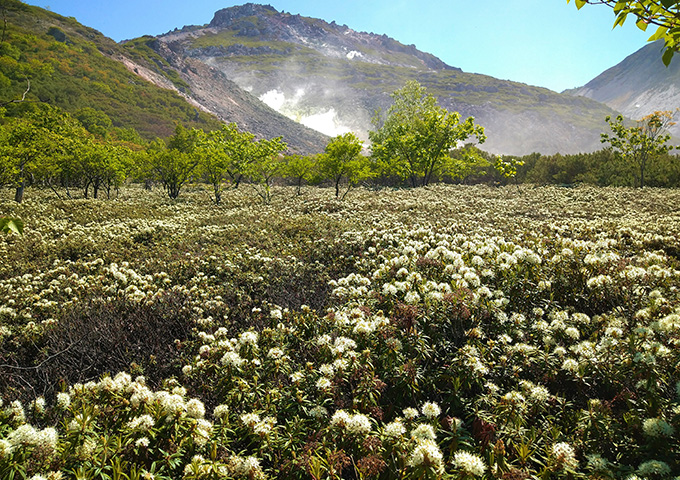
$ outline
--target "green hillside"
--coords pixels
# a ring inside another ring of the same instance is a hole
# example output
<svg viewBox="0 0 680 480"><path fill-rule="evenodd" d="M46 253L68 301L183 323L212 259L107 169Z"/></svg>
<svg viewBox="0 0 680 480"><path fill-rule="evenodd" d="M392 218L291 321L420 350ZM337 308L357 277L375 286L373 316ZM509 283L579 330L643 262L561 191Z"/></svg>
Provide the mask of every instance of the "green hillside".
<svg viewBox="0 0 680 480"><path fill-rule="evenodd" d="M7 22L0 39L0 103L20 98L31 84L25 99L31 102L46 102L60 107L71 113L87 107L102 111L111 118L114 127L136 129L143 138L150 139L171 134L176 123L207 129L218 127L220 123L216 117L198 111L176 92L160 88L136 75L115 59L125 53L123 48L97 31L82 25L72 18L66 18L40 8L26 5L14 0L2 2ZM175 75L165 74L180 91L185 87L174 71Z"/></svg>

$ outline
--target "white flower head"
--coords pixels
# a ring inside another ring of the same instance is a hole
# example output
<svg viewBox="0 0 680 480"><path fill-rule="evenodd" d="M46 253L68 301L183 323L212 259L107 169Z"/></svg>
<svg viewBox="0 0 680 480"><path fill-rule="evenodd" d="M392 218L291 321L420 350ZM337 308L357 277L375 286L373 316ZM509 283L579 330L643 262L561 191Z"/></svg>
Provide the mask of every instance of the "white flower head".
<svg viewBox="0 0 680 480"><path fill-rule="evenodd" d="M475 454L464 451L458 451L454 453L453 465L459 470L469 475L477 476L481 477L486 470L486 466L482 458Z"/></svg>
<svg viewBox="0 0 680 480"><path fill-rule="evenodd" d="M441 409L436 403L432 402L427 402L422 406L421 411L423 415L430 419L434 419L438 417L441 413Z"/></svg>

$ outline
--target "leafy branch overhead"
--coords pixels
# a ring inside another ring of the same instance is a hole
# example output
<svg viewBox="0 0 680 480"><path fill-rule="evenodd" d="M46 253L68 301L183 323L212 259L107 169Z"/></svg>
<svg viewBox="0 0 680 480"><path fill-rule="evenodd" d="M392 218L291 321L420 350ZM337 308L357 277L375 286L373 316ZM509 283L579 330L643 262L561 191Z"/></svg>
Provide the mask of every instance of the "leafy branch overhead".
<svg viewBox="0 0 680 480"><path fill-rule="evenodd" d="M647 41L664 40L665 48L662 59L665 65L669 65L673 56L680 48L680 2L672 0L639 0L631 1L603 0L574 0L576 7L580 9L587 4L595 5L600 4L612 8L616 17L614 27L623 25L630 15L636 17L636 25L645 32L650 24L657 27L655 32Z"/></svg>

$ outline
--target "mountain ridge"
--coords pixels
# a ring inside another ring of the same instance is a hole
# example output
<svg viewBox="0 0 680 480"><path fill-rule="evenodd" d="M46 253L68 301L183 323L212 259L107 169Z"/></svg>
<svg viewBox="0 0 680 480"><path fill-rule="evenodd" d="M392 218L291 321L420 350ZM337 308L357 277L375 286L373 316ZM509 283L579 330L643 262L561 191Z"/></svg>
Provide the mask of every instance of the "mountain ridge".
<svg viewBox="0 0 680 480"><path fill-rule="evenodd" d="M673 62L666 68L661 59L661 53L663 46L663 41L658 41L646 45L626 58L616 65L606 70L583 86L566 91L568 94L590 98L605 104L632 119L637 120L656 111L670 109L674 106L680 105L680 62ZM676 137L680 137L680 125L675 125L668 130Z"/></svg>
<svg viewBox="0 0 680 480"><path fill-rule="evenodd" d="M202 26L188 26L157 36L156 51L162 56L168 52L198 61L221 72L230 80L287 117L322 131L329 136L355 130L365 141L376 111L385 111L391 103L390 93L401 87L409 80L417 80L439 99L441 105L464 116L474 116L487 130L488 139L483 148L495 153L522 154L538 151L542 153L574 153L598 149L605 116L616 113L601 104L544 89L478 74L466 73L411 45L404 45L388 36L356 31L333 22L280 12L272 7L250 3L217 11L211 22Z"/></svg>

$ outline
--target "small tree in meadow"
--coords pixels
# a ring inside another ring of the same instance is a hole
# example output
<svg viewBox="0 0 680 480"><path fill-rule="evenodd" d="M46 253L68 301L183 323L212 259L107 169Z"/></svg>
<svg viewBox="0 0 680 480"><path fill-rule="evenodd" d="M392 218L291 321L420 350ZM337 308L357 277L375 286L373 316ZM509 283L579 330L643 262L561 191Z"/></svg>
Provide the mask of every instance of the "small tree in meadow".
<svg viewBox="0 0 680 480"><path fill-rule="evenodd" d="M347 180L347 189L342 196L342 200L352 187L362 180L371 177L372 173L370 163L367 158L361 155L362 143L353 133L346 133L333 138L325 148L325 154L319 158L319 173L322 178L331 180L334 184L336 198L340 197L340 185L343 178Z"/></svg>
<svg viewBox="0 0 680 480"><path fill-rule="evenodd" d="M657 111L638 120L636 125L629 127L625 126L623 117L619 114L613 122L608 115L605 120L609 124L613 134L601 133L601 143L609 143L610 147L620 159L633 165L637 168L640 188L644 187L645 170L651 160L667 153L675 147L667 144L672 136L666 131L668 127L674 125L672 111Z"/></svg>

